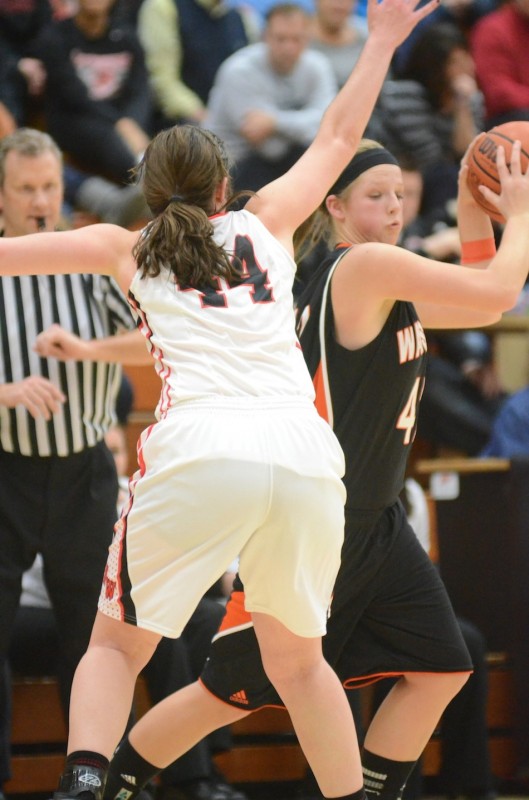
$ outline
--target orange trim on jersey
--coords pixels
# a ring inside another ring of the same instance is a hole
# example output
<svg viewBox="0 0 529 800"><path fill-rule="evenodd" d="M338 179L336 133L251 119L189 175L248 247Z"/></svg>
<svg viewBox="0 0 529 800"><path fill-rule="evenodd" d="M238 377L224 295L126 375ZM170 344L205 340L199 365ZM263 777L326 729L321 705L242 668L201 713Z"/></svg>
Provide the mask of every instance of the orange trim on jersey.
<svg viewBox="0 0 529 800"><path fill-rule="evenodd" d="M128 527L128 516L134 504L135 496L135 488L138 481L146 472L146 467L143 455L143 446L153 429L155 424L151 424L140 436L137 443L137 457L139 468L129 479L128 487L129 491L128 497L122 508L121 514L114 527L114 537L119 535L119 545L117 557L117 563L115 580L110 578L108 574L108 562L105 568L103 582L107 601L111 601L115 598L120 610L120 620L124 621L127 617L122 599L123 595L122 574L124 552ZM121 529L118 534L118 525Z"/></svg>
<svg viewBox="0 0 529 800"><path fill-rule="evenodd" d="M152 423L141 433L136 445L137 461L138 463L140 476L144 475L146 471L146 466L143 454L143 448L147 440L151 434L154 428L156 423ZM133 479L135 476L133 474Z"/></svg>
<svg viewBox="0 0 529 800"><path fill-rule="evenodd" d="M349 678L342 682L344 689L351 690L363 688L386 678L399 678L408 673L420 675L432 675L432 671L419 671L408 670L397 672L386 672L376 673L372 675ZM455 670L452 672L440 672L435 674L459 674L466 675L471 674L475 670L470 669L468 670Z"/></svg>
<svg viewBox="0 0 529 800"><path fill-rule="evenodd" d="M199 676L198 682L203 689L212 697L218 701L233 708L234 706L226 700L220 697L215 694L205 685Z"/></svg>
<svg viewBox="0 0 529 800"><path fill-rule="evenodd" d="M252 622L252 618L250 613L246 611L244 604L244 592L240 591L233 591L226 606L226 611L217 633Z"/></svg>
<svg viewBox="0 0 529 800"><path fill-rule="evenodd" d="M323 419L328 422L329 420L323 376L322 363L320 362L313 379L313 383L315 390L315 405L318 412Z"/></svg>
<svg viewBox="0 0 529 800"><path fill-rule="evenodd" d="M226 705L232 708L239 708L241 711L246 712L246 716L250 714L265 708L274 708L284 710L286 706L278 704L263 704L257 708L253 708L248 710L247 711L239 706L236 706L231 702L217 695L208 688L199 676L198 682L205 691L212 697Z"/></svg>
<svg viewBox="0 0 529 800"><path fill-rule="evenodd" d="M167 379L171 373L171 369L168 363L163 365L164 354L160 347L154 345L152 342L153 331L149 323L148 317L137 300L133 292L129 290L128 297L128 301L141 321L139 328L140 332L144 335L151 354L155 362L155 369L160 378L162 384L158 408L159 418L165 418L171 406L170 386Z"/></svg>

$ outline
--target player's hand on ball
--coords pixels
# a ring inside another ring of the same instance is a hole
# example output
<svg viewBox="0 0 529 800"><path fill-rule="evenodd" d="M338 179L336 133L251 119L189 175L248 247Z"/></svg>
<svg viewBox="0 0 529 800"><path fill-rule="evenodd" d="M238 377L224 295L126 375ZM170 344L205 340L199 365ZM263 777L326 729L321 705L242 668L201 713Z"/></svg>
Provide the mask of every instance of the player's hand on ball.
<svg viewBox="0 0 529 800"><path fill-rule="evenodd" d="M496 162L501 185L501 190L499 195L483 185L479 189L487 201L495 206L505 218L523 214L529 214L529 167L522 173L520 156L521 150L521 142L517 139L512 146L510 168L506 165L505 150L500 144L497 151Z"/></svg>

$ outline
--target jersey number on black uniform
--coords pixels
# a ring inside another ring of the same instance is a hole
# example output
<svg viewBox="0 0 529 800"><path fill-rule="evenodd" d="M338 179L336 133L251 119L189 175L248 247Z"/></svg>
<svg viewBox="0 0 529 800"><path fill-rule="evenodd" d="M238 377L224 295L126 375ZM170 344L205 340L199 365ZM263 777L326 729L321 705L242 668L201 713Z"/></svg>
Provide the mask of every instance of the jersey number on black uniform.
<svg viewBox="0 0 529 800"><path fill-rule="evenodd" d="M424 377L417 377L415 381L407 401L398 418L396 428L404 431L404 437L403 444L406 445L413 443L416 433L417 415L419 403L424 389L425 380Z"/></svg>

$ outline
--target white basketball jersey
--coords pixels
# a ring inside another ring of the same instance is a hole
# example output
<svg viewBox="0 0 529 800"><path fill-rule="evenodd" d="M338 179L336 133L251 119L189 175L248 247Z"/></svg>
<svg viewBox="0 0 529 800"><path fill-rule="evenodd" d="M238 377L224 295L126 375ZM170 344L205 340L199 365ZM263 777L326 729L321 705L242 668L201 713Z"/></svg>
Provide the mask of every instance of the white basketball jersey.
<svg viewBox="0 0 529 800"><path fill-rule="evenodd" d="M232 397L296 397L314 399L313 387L295 332L292 291L295 263L287 251L271 234L255 215L243 210L213 216L215 240L230 254L237 256L242 266L240 279L230 283L218 278L218 287L198 289L179 286L171 272L165 271L155 278L134 276L129 293L129 300L152 352L163 386L157 413L158 419L177 403L217 396Z"/></svg>

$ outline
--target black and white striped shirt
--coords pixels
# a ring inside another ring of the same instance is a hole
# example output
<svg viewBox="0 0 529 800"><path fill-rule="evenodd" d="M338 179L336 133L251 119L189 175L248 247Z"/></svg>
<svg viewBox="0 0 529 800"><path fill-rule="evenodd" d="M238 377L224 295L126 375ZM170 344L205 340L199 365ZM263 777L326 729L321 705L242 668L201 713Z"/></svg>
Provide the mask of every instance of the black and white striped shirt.
<svg viewBox="0 0 529 800"><path fill-rule="evenodd" d="M121 378L121 365L95 362L60 361L53 358L42 358L33 350L36 336L55 322L84 339L105 337L125 329L133 329L134 322L126 299L114 281L106 276L71 274L67 275L47 275L0 278L0 383L16 382L33 375L39 375L50 379L68 399L50 421L33 418L22 405L12 409L0 406L0 450L26 456L67 456L93 446L102 440L110 425L115 422L115 401Z"/></svg>

